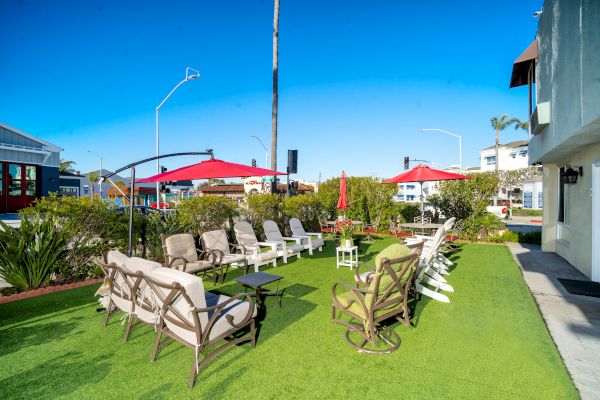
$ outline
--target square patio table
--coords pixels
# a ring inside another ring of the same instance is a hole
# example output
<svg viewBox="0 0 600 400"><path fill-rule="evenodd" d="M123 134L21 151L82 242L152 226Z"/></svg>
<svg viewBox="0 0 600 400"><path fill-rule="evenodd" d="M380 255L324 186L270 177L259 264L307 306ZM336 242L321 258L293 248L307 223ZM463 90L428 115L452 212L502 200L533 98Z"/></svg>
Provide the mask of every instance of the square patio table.
<svg viewBox="0 0 600 400"><path fill-rule="evenodd" d="M281 304L283 291L279 291L279 281L284 277L263 272L255 272L235 278L234 280L246 287L250 287L255 289L256 302L259 307L263 306L262 296L271 295L279 296L279 305L281 308ZM266 285L277 281L277 288L273 291L263 291L262 286Z"/></svg>

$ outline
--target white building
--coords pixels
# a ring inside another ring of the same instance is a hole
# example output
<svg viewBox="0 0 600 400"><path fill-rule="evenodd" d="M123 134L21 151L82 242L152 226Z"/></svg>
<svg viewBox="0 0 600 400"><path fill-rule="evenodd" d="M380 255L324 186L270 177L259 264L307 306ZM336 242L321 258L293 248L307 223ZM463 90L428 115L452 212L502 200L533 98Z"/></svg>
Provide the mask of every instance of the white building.
<svg viewBox="0 0 600 400"><path fill-rule="evenodd" d="M397 201L402 202L420 202L420 191L421 189L419 183L402 183L398 185L398 192L396 196ZM424 195L426 188L424 186Z"/></svg>
<svg viewBox="0 0 600 400"><path fill-rule="evenodd" d="M528 158L528 141L514 141L506 144L500 144L498 152L499 164L499 170L512 170L528 168L529 167ZM484 149L480 150L480 172L495 171L496 165L495 145Z"/></svg>

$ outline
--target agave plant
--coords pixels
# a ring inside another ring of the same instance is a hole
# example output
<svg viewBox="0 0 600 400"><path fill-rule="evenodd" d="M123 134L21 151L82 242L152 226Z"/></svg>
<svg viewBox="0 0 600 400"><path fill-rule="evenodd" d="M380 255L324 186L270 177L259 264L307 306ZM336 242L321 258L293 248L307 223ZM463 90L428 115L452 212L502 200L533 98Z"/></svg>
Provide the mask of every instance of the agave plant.
<svg viewBox="0 0 600 400"><path fill-rule="evenodd" d="M58 229L54 221L42 218L38 215L32 218L22 219L20 227L12 227L0 221L0 276L19 291L37 288L46 285L50 282L53 273L58 270L63 263L67 244L66 235Z"/></svg>

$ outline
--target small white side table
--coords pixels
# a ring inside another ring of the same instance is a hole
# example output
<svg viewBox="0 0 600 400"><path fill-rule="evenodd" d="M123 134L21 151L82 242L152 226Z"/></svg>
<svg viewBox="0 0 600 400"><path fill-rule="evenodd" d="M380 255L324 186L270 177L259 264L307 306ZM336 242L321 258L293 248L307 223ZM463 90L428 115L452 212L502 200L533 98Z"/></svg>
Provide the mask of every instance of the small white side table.
<svg viewBox="0 0 600 400"><path fill-rule="evenodd" d="M350 248L342 247L336 247L336 263L338 270L340 266L349 266L351 270L355 267L358 267L358 246L348 247Z"/></svg>

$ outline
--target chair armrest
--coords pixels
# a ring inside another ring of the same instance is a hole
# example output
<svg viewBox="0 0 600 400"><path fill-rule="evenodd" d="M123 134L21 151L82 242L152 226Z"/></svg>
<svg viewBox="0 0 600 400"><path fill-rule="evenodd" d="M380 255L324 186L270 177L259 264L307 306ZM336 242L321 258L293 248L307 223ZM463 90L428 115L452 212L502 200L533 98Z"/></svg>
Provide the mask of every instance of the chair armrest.
<svg viewBox="0 0 600 400"><path fill-rule="evenodd" d="M262 247L270 247L272 251L273 250L275 251L277 250L277 246L283 242L258 242L258 245Z"/></svg>
<svg viewBox="0 0 600 400"><path fill-rule="evenodd" d="M199 313L207 313L212 311L213 313L204 330L203 338L208 339L210 335L209 334L216 320L219 318L222 311L233 302L241 301L245 301L249 303L248 311L241 322L237 326L234 322L234 317L230 315L226 315L226 319L232 328L238 328L246 324L252 317L255 307L251 296L247 293L238 293L227 300L213 306L201 308L194 308L192 312Z"/></svg>
<svg viewBox="0 0 600 400"><path fill-rule="evenodd" d="M182 260L183 262L182 271L184 271L184 273L186 269L186 265L189 261L183 257L178 257L172 256L166 253L165 254L165 259L171 259L169 260L171 261L166 264L167 268L173 268L173 263L178 260Z"/></svg>
<svg viewBox="0 0 600 400"><path fill-rule="evenodd" d="M363 289L352 286L345 282L336 282L332 288L332 297L334 302L334 306L342 310L348 310L352 306L354 302L358 302L362 309L363 309L364 315L368 315L368 313L364 298L367 293L372 293L367 289ZM339 285L351 291L356 299L349 301L347 305L343 305L338 299L337 289Z"/></svg>
<svg viewBox="0 0 600 400"><path fill-rule="evenodd" d="M323 234L324 233L318 233L306 232L307 235L312 236L316 236L320 238L322 238Z"/></svg>
<svg viewBox="0 0 600 400"><path fill-rule="evenodd" d="M302 238L298 237L283 237L284 240L290 241L294 241L298 244L302 244L301 243Z"/></svg>

